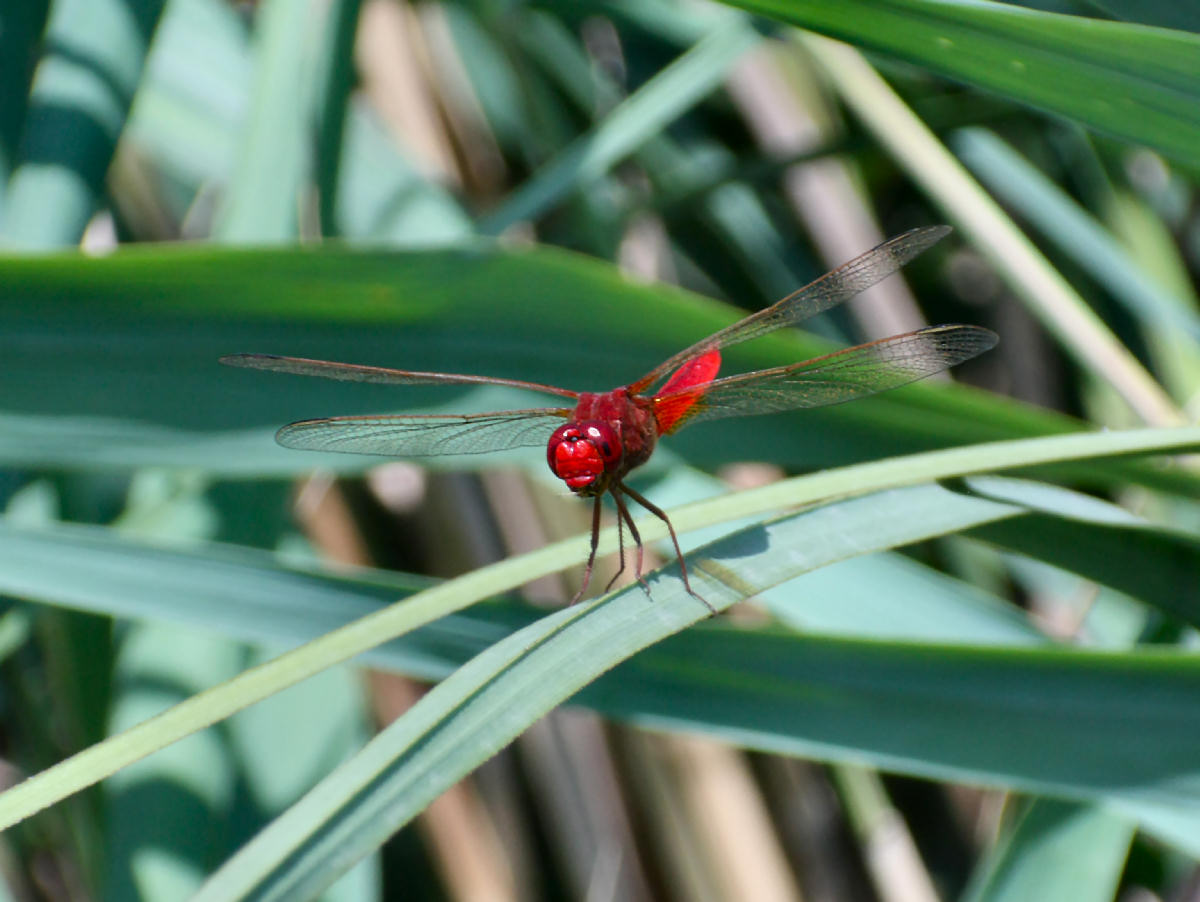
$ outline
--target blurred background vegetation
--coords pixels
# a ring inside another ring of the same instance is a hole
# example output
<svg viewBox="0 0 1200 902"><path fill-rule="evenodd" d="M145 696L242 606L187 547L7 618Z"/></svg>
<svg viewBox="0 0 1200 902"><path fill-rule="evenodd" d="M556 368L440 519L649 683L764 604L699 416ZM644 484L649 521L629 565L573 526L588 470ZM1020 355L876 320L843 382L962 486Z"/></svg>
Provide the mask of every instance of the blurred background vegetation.
<svg viewBox="0 0 1200 902"><path fill-rule="evenodd" d="M534 380L590 391L625 383L680 348L907 228L948 221L957 231L903 273L798 333L731 350L731 371L787 362L830 348L944 321L984 324L1002 336L999 348L939 381L841 407L701 425L665 442L633 484L665 507L827 468L987 441L1195 422L1199 401L1200 11L1177 3L743 0L726 6L682 0L430 0L7 0L0 12L0 581L0 699L4 784L8 786L288 649L448 578L587 529L588 509L546 473L541 452L403 463L285 451L272 431L295 418L387 411L459 412L545 403L511 390L384 389L221 369L221 354L260 352ZM646 645L703 617L668 588L546 616L574 591L581 544L517 592L495 577L470 591L484 602L426 623L353 665L330 668L128 767L88 762L80 783L4 808L0 892L11 899L368 898L439 899L1179 900L1200 898L1200 507L1195 462L1095 457L964 485L920 485L832 503L776 524L736 522L687 533L687 548L736 532L747 603L634 656L557 710L555 703ZM343 760L337 807L290 806ZM373 764L354 754L383 724L400 744ZM289 844L233 855L271 822Z"/></svg>

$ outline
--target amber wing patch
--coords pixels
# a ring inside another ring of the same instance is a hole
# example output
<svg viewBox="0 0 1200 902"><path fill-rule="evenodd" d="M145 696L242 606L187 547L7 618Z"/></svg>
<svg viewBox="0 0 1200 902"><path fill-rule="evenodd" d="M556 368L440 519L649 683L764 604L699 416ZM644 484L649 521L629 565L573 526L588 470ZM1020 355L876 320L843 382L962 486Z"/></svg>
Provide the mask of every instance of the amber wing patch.
<svg viewBox="0 0 1200 902"><path fill-rule="evenodd" d="M654 407L659 433L666 434L680 428L690 415L697 410L706 391L720 369L721 355L719 349L713 349L684 363L669 379L655 398Z"/></svg>

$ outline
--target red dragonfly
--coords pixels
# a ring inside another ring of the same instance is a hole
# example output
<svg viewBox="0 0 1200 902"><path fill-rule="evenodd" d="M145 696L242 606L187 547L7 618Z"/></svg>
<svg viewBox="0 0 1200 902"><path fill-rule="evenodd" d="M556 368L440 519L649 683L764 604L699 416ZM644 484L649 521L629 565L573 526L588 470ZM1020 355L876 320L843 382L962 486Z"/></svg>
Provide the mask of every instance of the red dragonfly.
<svg viewBox="0 0 1200 902"><path fill-rule="evenodd" d="M627 495L665 523L677 553L685 590L708 605L691 587L675 531L666 513L624 482L625 475L648 460L659 438L694 423L721 418L830 405L892 389L942 371L992 348L999 338L990 330L970 325L933 326L783 366L718 378L722 348L758 337L836 306L890 275L947 234L949 226L913 229L876 247L768 307L680 351L632 383L603 393L579 392L555 386L495 377L410 371L270 355L244 354L220 358L227 365L357 382L399 385L438 384L480 384L510 386L568 398L574 405L456 415L399 415L338 417L297 422L279 429L275 440L287 448L411 457L480 453L546 443L549 468L577 495L593 498L591 548L576 602L590 582L597 552L602 496L612 495L618 514L620 573L624 571L623 526L628 526L637 550L636 577L645 588L642 541L625 501Z"/></svg>

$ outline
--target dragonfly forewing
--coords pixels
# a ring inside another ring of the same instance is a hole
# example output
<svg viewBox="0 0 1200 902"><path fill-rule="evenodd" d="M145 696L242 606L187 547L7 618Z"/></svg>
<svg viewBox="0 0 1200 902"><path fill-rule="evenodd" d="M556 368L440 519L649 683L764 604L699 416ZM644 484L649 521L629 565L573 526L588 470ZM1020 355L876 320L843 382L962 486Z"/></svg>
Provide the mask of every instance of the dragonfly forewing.
<svg viewBox="0 0 1200 902"><path fill-rule="evenodd" d="M486 453L521 447L545 445L553 432L572 411L565 408L539 408L463 415L399 415L344 417L302 421L285 426L277 432L276 439L282 446L303 450L356 453L403 458Z"/></svg>
<svg viewBox="0 0 1200 902"><path fill-rule="evenodd" d="M316 377L341 381L388 385L496 385L513 387L552 394L573 399L578 397L578 392L544 384L505 378L474 375L413 371L294 357L260 354L237 354L221 357L219 363L229 366Z"/></svg>

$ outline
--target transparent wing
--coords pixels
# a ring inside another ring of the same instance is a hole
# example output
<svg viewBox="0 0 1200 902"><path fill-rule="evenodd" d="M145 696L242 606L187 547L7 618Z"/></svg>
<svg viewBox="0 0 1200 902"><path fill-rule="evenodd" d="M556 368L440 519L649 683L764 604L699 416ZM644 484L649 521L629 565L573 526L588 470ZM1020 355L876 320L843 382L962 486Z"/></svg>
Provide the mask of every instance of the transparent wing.
<svg viewBox="0 0 1200 902"><path fill-rule="evenodd" d="M696 387L654 398L656 406L670 410L679 403L678 395L691 404L688 411L669 431L676 431L680 426L705 420L835 404L885 391L938 373L994 347L999 338L988 329L965 325L942 325L872 342L795 364L717 379L696 399Z"/></svg>
<svg viewBox="0 0 1200 902"><path fill-rule="evenodd" d="M785 326L789 326L836 306L867 289L897 270L952 231L949 226L934 226L911 230L891 239L817 279L776 303L721 330L673 356L631 385L632 391L639 392L655 384L681 364L708 351L753 339Z"/></svg>
<svg viewBox="0 0 1200 902"><path fill-rule="evenodd" d="M342 417L302 421L280 428L275 437L279 444L294 449L408 457L434 456L484 453L520 447L545 445L552 433L572 411L564 408L540 408L462 415L403 415Z"/></svg>
<svg viewBox="0 0 1200 902"><path fill-rule="evenodd" d="M259 354L237 354L221 357L219 363L230 366L317 377L341 381L395 385L449 384L480 384L509 386L553 394L574 399L578 397L578 392L549 385L518 380L483 376L412 371L282 356Z"/></svg>

